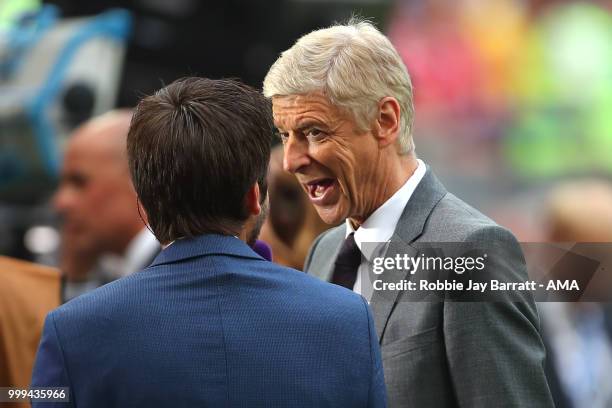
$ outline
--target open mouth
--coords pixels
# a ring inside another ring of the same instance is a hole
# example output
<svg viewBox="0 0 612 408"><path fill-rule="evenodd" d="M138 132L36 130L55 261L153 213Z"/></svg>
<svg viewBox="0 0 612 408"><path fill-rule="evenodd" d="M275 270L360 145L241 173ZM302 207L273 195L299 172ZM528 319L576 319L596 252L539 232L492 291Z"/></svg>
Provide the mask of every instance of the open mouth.
<svg viewBox="0 0 612 408"><path fill-rule="evenodd" d="M326 197L328 197L336 184L336 180L332 178L326 178L314 180L306 184L306 187L309 194L309 198L314 202L319 202L325 200Z"/></svg>

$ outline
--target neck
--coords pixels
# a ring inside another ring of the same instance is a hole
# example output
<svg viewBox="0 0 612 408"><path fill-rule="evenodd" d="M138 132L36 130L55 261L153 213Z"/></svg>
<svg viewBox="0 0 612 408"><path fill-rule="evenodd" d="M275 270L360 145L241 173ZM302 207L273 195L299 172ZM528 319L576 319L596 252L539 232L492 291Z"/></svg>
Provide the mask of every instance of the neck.
<svg viewBox="0 0 612 408"><path fill-rule="evenodd" d="M245 228L242 228L238 235L234 235L238 238L248 244L248 239L249 237L247 232Z"/></svg>

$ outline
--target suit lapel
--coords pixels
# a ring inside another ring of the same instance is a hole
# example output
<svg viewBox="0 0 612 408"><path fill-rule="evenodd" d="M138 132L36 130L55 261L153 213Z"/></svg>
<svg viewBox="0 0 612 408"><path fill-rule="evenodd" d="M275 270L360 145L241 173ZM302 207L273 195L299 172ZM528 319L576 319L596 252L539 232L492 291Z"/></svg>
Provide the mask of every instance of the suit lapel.
<svg viewBox="0 0 612 408"><path fill-rule="evenodd" d="M400 291L374 291L370 303L373 313L376 330L379 335L379 339L381 339L388 320L391 313L397 302ZM411 257L416 255L416 250L398 236L394 234L390 241L388 248L384 256L390 258L394 258L398 255L402 256L406 254ZM397 283L404 279L411 279L410 271L391 269L386 271L378 277L383 283Z"/></svg>
<svg viewBox="0 0 612 408"><path fill-rule="evenodd" d="M313 258L306 271L308 273L322 280L329 282L332 277L333 269L336 257L345 238L346 226L343 224L329 231L321 240L317 249L317 256Z"/></svg>
<svg viewBox="0 0 612 408"><path fill-rule="evenodd" d="M426 172L407 204L397 225L394 233L406 243L412 243L423 233L424 226L432 211L437 204L447 193L446 189L433 173L428 165Z"/></svg>
<svg viewBox="0 0 612 408"><path fill-rule="evenodd" d="M389 257L402 256L406 254L410 257L416 255L417 250L411 245L421 234L427 220L434 208L447 192L444 187L435 176L428 166L426 173L405 207L391 240L385 256ZM382 340L386 326L392 311L397 302L400 291L385 292L375 291L370 302L374 316L376 328L380 340ZM382 274L381 278L383 282L398 282L404 279L409 279L412 275L406 271L389 270Z"/></svg>

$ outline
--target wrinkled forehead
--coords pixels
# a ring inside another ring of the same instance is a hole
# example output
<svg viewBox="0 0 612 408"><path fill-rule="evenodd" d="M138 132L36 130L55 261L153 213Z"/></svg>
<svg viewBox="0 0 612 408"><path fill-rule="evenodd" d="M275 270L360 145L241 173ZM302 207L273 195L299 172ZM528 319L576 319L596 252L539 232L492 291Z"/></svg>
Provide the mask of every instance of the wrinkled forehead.
<svg viewBox="0 0 612 408"><path fill-rule="evenodd" d="M311 120L320 121L326 123L332 122L343 118L342 111L332 103L323 93L318 92L316 93L281 96L274 96L272 100L273 114L275 126L282 129L293 129L306 119Z"/></svg>

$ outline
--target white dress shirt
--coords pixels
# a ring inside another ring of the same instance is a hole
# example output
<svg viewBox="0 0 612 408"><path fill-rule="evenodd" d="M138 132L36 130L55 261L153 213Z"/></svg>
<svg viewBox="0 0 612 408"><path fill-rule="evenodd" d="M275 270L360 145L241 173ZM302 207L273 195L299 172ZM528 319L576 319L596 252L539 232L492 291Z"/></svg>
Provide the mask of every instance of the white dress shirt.
<svg viewBox="0 0 612 408"><path fill-rule="evenodd" d="M112 280L133 274L147 266L146 263L157 253L161 250L160 244L148 228L144 227L130 242L123 256L109 255L104 255L100 260L99 264L107 279Z"/></svg>
<svg viewBox="0 0 612 408"><path fill-rule="evenodd" d="M391 197L370 215L360 227L355 231L349 219L346 220L346 238L350 234L354 232L354 237L357 245L364 257L364 260L360 266L355 284L353 290L369 300L372 293L372 289L371 285L362 285L362 281L361 276L366 273L373 259L378 256L382 256L386 250L388 243L394 232L404 209L426 172L426 166L422 160L417 159L418 166L414 172L401 188L394 193ZM373 245L373 243L380 243L380 245ZM363 244L368 242L368 246Z"/></svg>
<svg viewBox="0 0 612 408"><path fill-rule="evenodd" d="M130 275L144 268L149 261L160 251L161 247L159 243L155 237L147 228L143 228L130 242L123 256L109 254L103 255L99 258L93 270L89 272L87 280L81 282L71 281L66 282L63 289L63 300L67 301L84 293L91 291L104 284L119 278Z"/></svg>

